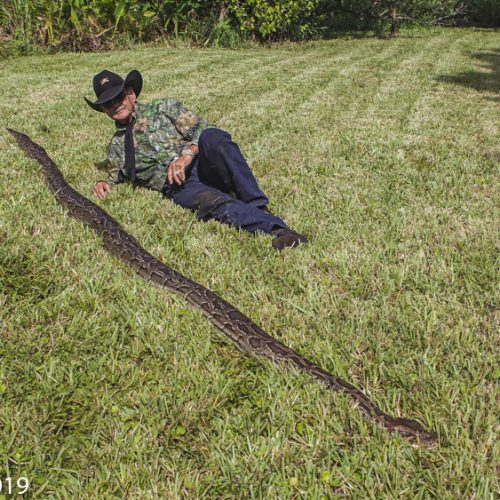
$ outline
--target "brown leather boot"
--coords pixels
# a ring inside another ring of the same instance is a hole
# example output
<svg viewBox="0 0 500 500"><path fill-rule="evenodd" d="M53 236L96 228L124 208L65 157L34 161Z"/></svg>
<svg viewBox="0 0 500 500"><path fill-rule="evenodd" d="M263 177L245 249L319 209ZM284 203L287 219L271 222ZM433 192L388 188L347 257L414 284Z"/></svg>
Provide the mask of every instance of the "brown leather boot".
<svg viewBox="0 0 500 500"><path fill-rule="evenodd" d="M272 246L278 250L282 250L286 247L294 247L300 244L307 243L308 239L304 236L288 228L277 228L272 231L272 234L274 237L272 241Z"/></svg>

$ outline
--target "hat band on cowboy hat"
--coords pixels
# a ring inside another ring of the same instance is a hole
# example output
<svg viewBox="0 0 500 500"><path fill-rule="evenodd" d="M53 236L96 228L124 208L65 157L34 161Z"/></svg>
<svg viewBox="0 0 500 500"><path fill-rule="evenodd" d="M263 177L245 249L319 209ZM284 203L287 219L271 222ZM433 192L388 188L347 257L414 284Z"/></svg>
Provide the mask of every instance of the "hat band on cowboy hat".
<svg viewBox="0 0 500 500"><path fill-rule="evenodd" d="M93 81L93 88L97 98L97 99L94 103L85 97L84 98L88 105L98 112L103 112L102 105L112 100L120 94L126 87L131 87L134 91L137 98L142 90L143 79L139 71L135 70L130 71L124 80L121 76L108 70L104 70L94 76Z"/></svg>

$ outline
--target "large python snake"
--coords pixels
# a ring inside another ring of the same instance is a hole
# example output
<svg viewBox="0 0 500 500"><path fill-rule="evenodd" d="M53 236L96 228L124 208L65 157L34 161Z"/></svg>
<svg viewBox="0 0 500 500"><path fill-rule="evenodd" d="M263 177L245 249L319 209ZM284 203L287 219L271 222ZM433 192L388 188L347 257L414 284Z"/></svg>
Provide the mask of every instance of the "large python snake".
<svg viewBox="0 0 500 500"><path fill-rule="evenodd" d="M230 304L211 291L167 266L149 253L105 211L72 188L65 180L61 172L42 147L33 142L27 135L8 129L27 156L39 162L46 180L58 203L68 210L69 215L91 227L101 236L105 249L136 271L143 278L168 289L180 295L190 304L202 312L207 318L245 353L265 357L274 362L279 361L309 374L323 383L332 391L341 391L349 395L368 420L380 424L389 431L395 431L416 444L431 445L438 439L435 433L427 431L417 422L413 420L395 417L385 413L356 387L341 378L329 373L300 354L272 337Z"/></svg>

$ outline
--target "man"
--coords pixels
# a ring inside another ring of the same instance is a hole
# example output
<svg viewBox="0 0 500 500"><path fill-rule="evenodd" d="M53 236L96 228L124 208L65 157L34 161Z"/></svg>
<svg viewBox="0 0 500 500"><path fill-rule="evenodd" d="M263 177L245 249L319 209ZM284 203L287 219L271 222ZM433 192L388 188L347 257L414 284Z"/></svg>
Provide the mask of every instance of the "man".
<svg viewBox="0 0 500 500"><path fill-rule="evenodd" d="M104 199L112 189L113 185L126 181L161 192L175 203L197 212L200 220L214 219L250 232L261 231L273 235L272 246L279 250L307 242L306 238L292 230L278 217L270 213L267 207L268 199L260 189L247 163L229 134L211 125L174 99L158 99L146 104L136 102L142 89L142 77L138 70L131 71L124 79L115 73L105 70L94 76L93 86L97 99L94 103L85 97L85 101L96 111L103 112L115 121L116 130L109 146L106 159L109 167L109 178L96 183L92 191L100 200Z"/></svg>

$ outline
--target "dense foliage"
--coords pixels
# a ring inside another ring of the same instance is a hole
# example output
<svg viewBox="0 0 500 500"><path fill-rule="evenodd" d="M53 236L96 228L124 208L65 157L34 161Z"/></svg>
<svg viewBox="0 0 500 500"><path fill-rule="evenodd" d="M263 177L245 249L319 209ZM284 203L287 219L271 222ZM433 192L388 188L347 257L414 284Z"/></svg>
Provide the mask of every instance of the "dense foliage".
<svg viewBox="0 0 500 500"><path fill-rule="evenodd" d="M136 41L149 41L160 38L185 38L199 45L233 45L244 39L267 41L283 39L299 40L307 38L328 36L340 30L351 29L372 29L385 30L390 24L394 30L396 24L413 22L452 25L500 26L500 11L497 0L200 0L117 0L4 0L0 9L0 41L4 48L10 45L25 51L34 46L57 48L63 47L81 50L94 50Z"/></svg>
<svg viewBox="0 0 500 500"><path fill-rule="evenodd" d="M379 0L323 0L322 9L325 14L330 13L333 26L339 27L372 28L376 25L382 23L389 18L394 10L398 21L440 24L452 26L474 25L485 26L500 26L500 8L497 0Z"/></svg>

